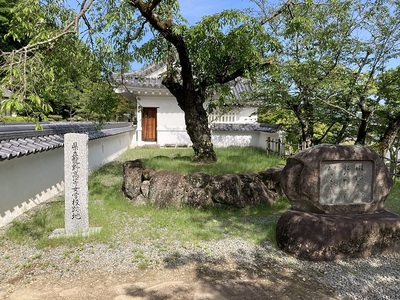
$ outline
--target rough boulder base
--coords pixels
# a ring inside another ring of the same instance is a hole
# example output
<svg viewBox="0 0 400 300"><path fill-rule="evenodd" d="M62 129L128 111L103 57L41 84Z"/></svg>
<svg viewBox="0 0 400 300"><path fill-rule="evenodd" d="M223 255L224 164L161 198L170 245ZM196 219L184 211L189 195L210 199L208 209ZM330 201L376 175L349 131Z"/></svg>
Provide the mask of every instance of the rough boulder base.
<svg viewBox="0 0 400 300"><path fill-rule="evenodd" d="M236 207L240 208L244 207L257 205L263 203L272 203L279 197L283 195L280 185L280 178L281 168L273 168L259 173L249 174L232 174L212 176L204 173L196 173L184 175L177 172L167 171L161 171L157 172L153 170L145 168L140 160L128 161L124 163L124 181L122 189L126 196L135 203L150 203L159 207L172 206L181 206L186 205L194 207L227 206Z"/></svg>
<svg viewBox="0 0 400 300"><path fill-rule="evenodd" d="M395 253L400 252L400 216L387 211L371 214L347 215L326 215L289 210L282 215L277 224L277 243L279 247L286 252L301 259L314 261L331 260L346 258L364 258L373 255Z"/></svg>

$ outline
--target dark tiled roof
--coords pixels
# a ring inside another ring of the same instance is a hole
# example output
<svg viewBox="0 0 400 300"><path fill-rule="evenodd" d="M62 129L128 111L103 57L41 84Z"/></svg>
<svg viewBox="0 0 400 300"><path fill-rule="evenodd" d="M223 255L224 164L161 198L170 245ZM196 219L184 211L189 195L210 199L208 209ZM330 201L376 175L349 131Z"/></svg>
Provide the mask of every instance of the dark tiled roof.
<svg viewBox="0 0 400 300"><path fill-rule="evenodd" d="M117 82L122 82L126 85L136 87L154 88L167 89L162 83L162 79L161 70L165 67L165 63L158 63L152 65L146 66L140 69L130 73L118 74L114 74L113 77Z"/></svg>
<svg viewBox="0 0 400 300"><path fill-rule="evenodd" d="M124 84L130 86L136 87L153 88L166 89L166 88L162 83L162 78L160 77L137 77L136 75L132 74L125 74L124 77Z"/></svg>
<svg viewBox="0 0 400 300"><path fill-rule="evenodd" d="M90 140L106 137L134 130L135 129L130 123L124 122L117 123L117 122L104 124L101 130L96 131L96 125L92 123L86 122L80 123L55 123L41 124L44 130L35 130L35 124L29 124L0 125L0 161L18 157L61 147L64 145L64 133L84 133L88 134Z"/></svg>
<svg viewBox="0 0 400 300"><path fill-rule="evenodd" d="M253 91L253 89L249 81L239 80L237 82L236 80L231 89L232 92L237 99L240 99L240 94L244 92L248 92Z"/></svg>
<svg viewBox="0 0 400 300"><path fill-rule="evenodd" d="M164 68L166 64L160 63L148 66L147 66L133 72L129 73L125 73L121 75L114 74L114 79L119 82L123 81L124 85L129 86L143 88L154 88L167 89L162 83L162 73L160 70ZM231 87L232 92L236 98L240 98L240 93L244 92L253 91L252 86L248 80L241 79L237 79L229 83ZM160 74L156 76L154 74Z"/></svg>
<svg viewBox="0 0 400 300"><path fill-rule="evenodd" d="M157 72L162 69L165 68L165 64L162 62L158 62L160 63L153 64L146 66L145 66L140 69L133 72L132 74L134 74L137 76L143 76L141 77L147 76L152 73Z"/></svg>
<svg viewBox="0 0 400 300"><path fill-rule="evenodd" d="M280 126L275 124L257 123L215 123L211 125L211 130L216 131L257 131L273 133L277 132Z"/></svg>

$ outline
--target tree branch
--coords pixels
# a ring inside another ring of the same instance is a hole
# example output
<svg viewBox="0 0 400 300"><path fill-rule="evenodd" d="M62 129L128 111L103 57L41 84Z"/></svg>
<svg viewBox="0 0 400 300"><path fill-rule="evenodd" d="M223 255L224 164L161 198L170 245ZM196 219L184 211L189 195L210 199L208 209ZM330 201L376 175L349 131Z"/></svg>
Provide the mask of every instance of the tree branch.
<svg viewBox="0 0 400 300"><path fill-rule="evenodd" d="M29 44L26 46L16 50L11 51L15 54L19 53L23 53L35 51L41 47L41 46L49 44L52 44L59 39L64 36L69 34L73 34L77 33L79 20L84 17L84 15L86 12L90 7L94 0L90 0L88 1L84 0L81 6L81 10L80 11L76 16L73 21L72 21L66 26L63 29L59 34L53 37L43 41L38 42L33 44ZM12 53L10 52L3 52L3 55L6 55Z"/></svg>
<svg viewBox="0 0 400 300"><path fill-rule="evenodd" d="M276 17L284 11L292 4L292 0L289 0L283 4L279 9L275 11L269 16L264 18L264 19L260 22L262 26L263 25L270 21Z"/></svg>
<svg viewBox="0 0 400 300"><path fill-rule="evenodd" d="M141 14L150 24L153 28L157 31L169 42L174 46L177 51L181 67L182 85L186 88L190 90L194 90L194 84L193 73L191 64L186 44L182 36L173 32L171 28L173 27L171 20L166 20L162 21L156 13L155 15L154 9L162 0L154 0L147 4L142 0L128 0L128 4L132 5L134 8L138 9Z"/></svg>
<svg viewBox="0 0 400 300"><path fill-rule="evenodd" d="M151 11L155 9L155 7L159 5L160 4L162 0L154 0L150 2L149 5L149 10L151 10Z"/></svg>

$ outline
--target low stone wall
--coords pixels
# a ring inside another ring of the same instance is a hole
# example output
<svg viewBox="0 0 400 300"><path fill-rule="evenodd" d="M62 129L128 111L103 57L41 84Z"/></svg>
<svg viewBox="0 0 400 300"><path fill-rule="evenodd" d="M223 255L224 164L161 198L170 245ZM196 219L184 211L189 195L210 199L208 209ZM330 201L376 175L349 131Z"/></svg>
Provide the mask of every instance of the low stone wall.
<svg viewBox="0 0 400 300"><path fill-rule="evenodd" d="M126 161L123 166L124 176L123 191L125 195L135 203L150 203L160 207L164 207L169 205L178 206L188 205L195 207L225 206L240 207L253 206L262 203L272 203L279 197L283 195L280 185L280 178L281 168L273 168L262 172L250 174L234 174L213 176L202 173L196 173L185 175L171 171L161 171L157 172L151 169L146 169L140 160Z"/></svg>

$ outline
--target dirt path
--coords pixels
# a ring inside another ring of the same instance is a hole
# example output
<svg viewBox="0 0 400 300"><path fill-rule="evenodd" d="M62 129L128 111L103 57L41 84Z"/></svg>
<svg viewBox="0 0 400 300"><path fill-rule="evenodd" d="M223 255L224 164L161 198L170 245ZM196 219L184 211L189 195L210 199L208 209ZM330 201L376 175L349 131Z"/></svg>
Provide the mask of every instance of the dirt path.
<svg viewBox="0 0 400 300"><path fill-rule="evenodd" d="M65 299L126 300L130 299L141 300L165 300L169 299L192 300L240 300L247 299L251 300L272 299L338 299L331 289L312 278L306 278L287 269L278 271L272 270L265 276L250 276L234 270L227 270L221 265L198 266L194 265L187 265L170 269L138 271L127 273L94 273L78 274L74 277L64 278L66 277L56 278L50 274L30 277L28 269L20 276L0 286L0 299L25 300L44 300Z"/></svg>

